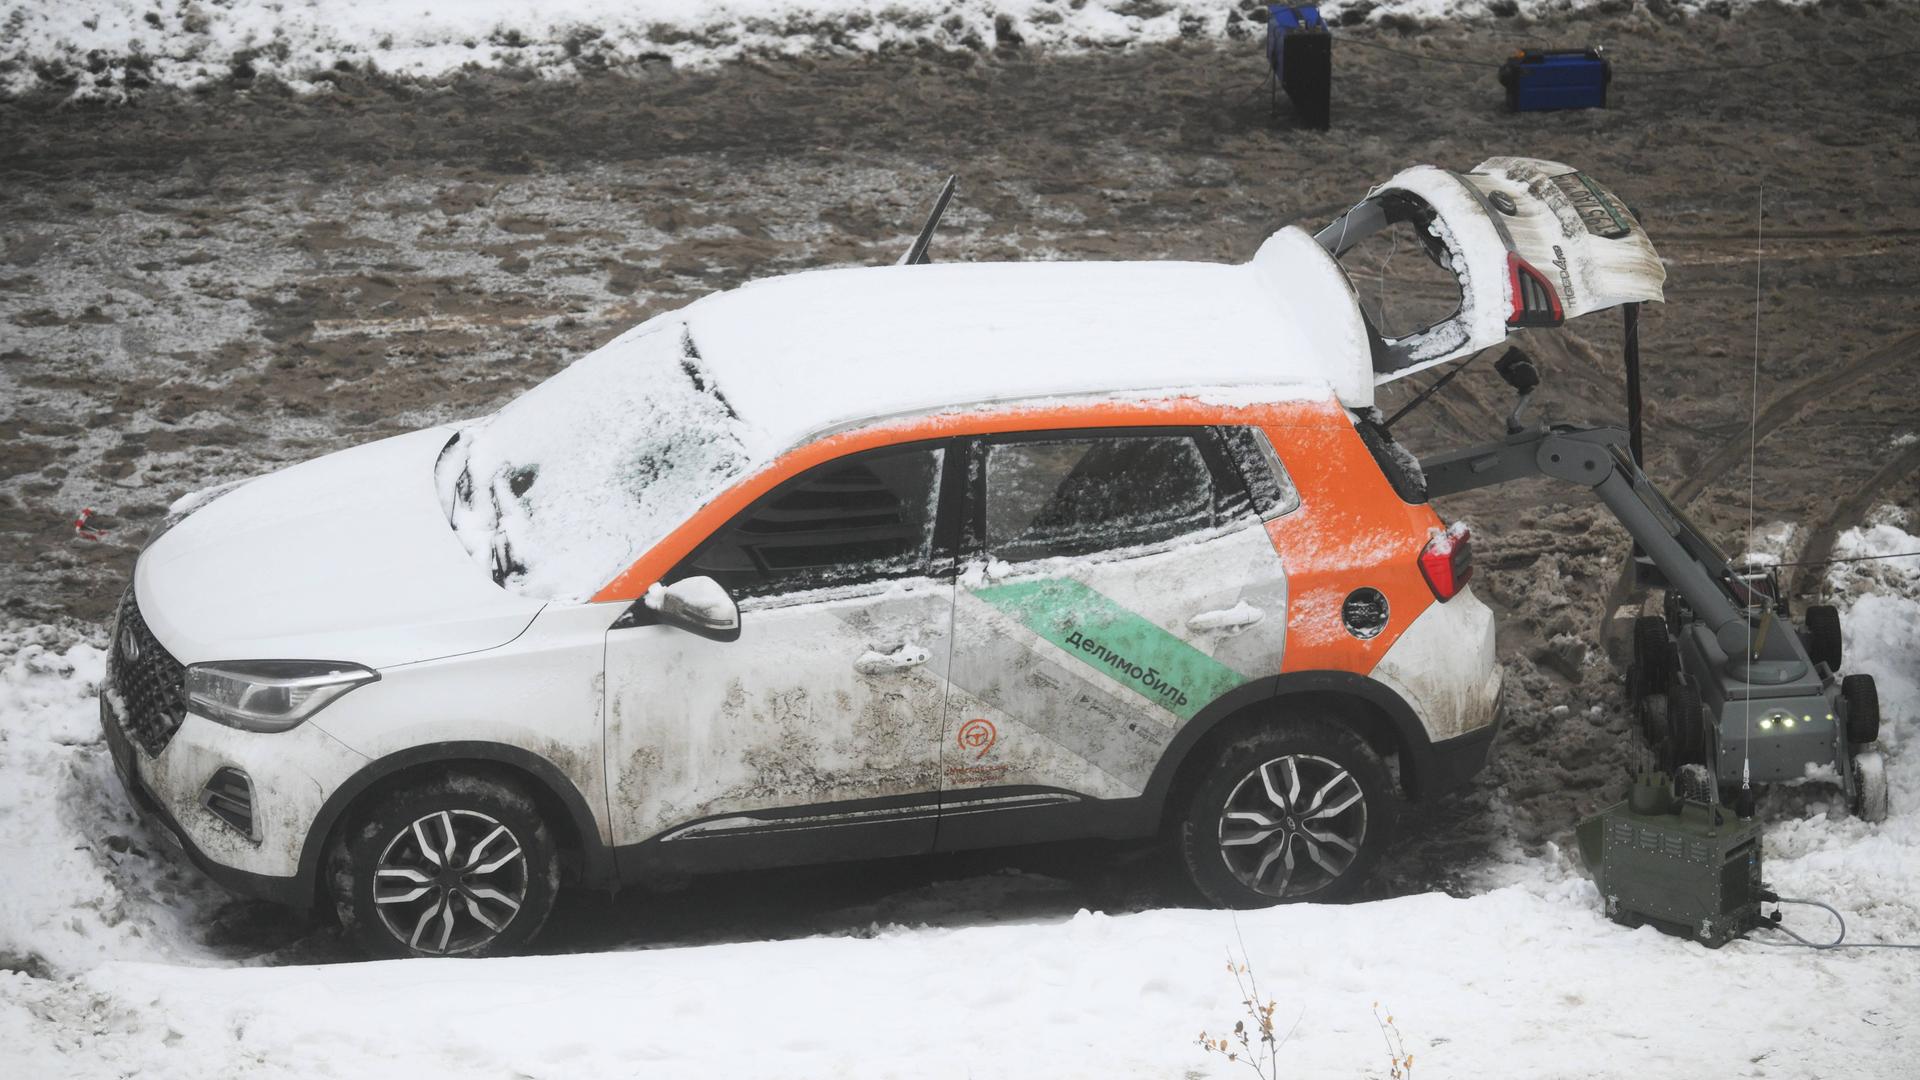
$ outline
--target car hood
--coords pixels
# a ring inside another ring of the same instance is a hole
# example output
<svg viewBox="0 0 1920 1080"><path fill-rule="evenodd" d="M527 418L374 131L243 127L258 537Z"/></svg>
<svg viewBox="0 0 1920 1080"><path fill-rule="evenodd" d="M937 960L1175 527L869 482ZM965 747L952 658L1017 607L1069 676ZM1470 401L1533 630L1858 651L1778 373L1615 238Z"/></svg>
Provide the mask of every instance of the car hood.
<svg viewBox="0 0 1920 1080"><path fill-rule="evenodd" d="M379 668L493 648L512 640L530 624L544 602L502 589L477 567L451 530L434 489L433 464L453 430L435 427L325 456L254 480L210 500L157 539L141 556L135 570L136 597L142 616L161 643L182 663L244 659L332 659Z"/></svg>

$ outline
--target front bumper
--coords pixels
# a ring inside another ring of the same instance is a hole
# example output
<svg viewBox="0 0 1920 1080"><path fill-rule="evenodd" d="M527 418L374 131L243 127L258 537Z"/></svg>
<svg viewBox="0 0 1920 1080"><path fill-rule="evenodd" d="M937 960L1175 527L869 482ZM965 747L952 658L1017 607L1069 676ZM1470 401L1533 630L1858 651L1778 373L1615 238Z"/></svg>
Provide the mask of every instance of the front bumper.
<svg viewBox="0 0 1920 1080"><path fill-rule="evenodd" d="M122 730L103 695L100 706L102 727L116 773L126 794L143 820L158 824L164 833L201 872L230 892L303 909L312 906L312 889L296 877L261 874L222 864L211 859L147 785L140 773L138 751Z"/></svg>
<svg viewBox="0 0 1920 1080"><path fill-rule="evenodd" d="M150 755L130 738L103 693L100 706L102 729L124 790L143 817L156 822L202 872L230 891L304 909L313 903L314 883L301 873L301 857L325 799L367 762L310 722L283 733L250 733L228 728L190 713L158 755ZM227 767L247 775L253 791L253 835L244 834L208 808L200 798L210 778Z"/></svg>

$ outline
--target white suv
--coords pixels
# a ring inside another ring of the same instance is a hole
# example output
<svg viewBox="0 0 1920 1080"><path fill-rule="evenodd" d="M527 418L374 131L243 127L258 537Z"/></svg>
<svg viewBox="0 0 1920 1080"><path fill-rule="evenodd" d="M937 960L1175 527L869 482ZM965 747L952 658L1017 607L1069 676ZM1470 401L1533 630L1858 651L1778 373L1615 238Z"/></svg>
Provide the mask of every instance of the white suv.
<svg viewBox="0 0 1920 1080"><path fill-rule="evenodd" d="M299 908L324 904L380 954L470 954L522 945L538 931L563 880L607 887L689 872L1172 830L1197 888L1225 905L1336 897L1356 887L1384 844L1401 798L1429 798L1471 777L1490 752L1500 683L1490 612L1472 596L1470 542L1427 507L1417 471L1370 412L1376 383L1485 346L1515 320L1561 315L1560 299L1484 200L1575 230L1579 214L1535 197L1527 168L1551 180L1572 169L1511 159L1497 171L1409 170L1356 207L1353 236L1390 216L1419 223L1472 288L1448 323L1412 344L1373 333L1336 258L1348 235L1281 230L1247 264L1126 263L907 266L800 273L710 297L633 329L489 417L365 445L187 501L141 555L117 620L102 722L124 783L214 879Z"/></svg>

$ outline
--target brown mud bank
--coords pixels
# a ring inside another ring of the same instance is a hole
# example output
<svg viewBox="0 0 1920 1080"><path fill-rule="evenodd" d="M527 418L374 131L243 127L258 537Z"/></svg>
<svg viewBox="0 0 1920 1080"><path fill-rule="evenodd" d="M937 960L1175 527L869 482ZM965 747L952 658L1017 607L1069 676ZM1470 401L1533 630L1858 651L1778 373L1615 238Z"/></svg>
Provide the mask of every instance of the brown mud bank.
<svg viewBox="0 0 1920 1080"><path fill-rule="evenodd" d="M961 188L933 250L937 259L1244 258L1281 223L1325 220L1398 168L1419 160L1464 167L1497 153L1550 157L1587 168L1635 205L1669 264L1668 301L1644 321L1650 466L1732 550L1745 548L1749 483L1759 524L1796 523L1789 545L1816 543L1883 503L1920 510L1919 456L1901 450L1920 427L1920 105L1907 64L1859 58L1920 48L1920 10L1842 6L1663 22L1645 12L1523 25L1513 20L1398 35L1365 30L1336 48L1334 130L1307 133L1267 114L1257 44L1187 44L1081 57L994 55L752 62L695 74L652 65L556 84L481 75L431 85L344 79L328 97L296 99L270 88L145 97L119 109L0 110L0 609L9 620L107 619L143 537L175 496L371 439L488 410L645 316L757 276L821 265L890 262L905 248L942 176L958 171ZM1475 525L1479 593L1500 609L1512 713L1492 769L1467 795L1417 813L1382 891L1475 887L1477 869L1563 836L1577 814L1616 794L1633 752L1617 678L1596 637L1626 538L1581 494L1540 484L1477 494L1441 508ZM1496 62L1509 47L1589 41L1608 44L1619 67L1607 112L1508 115L1492 69L1414 60L1405 54ZM1528 338L1548 378L1536 411L1573 422L1620 420L1619 327L1607 317ZM1424 451L1497 435L1510 394L1479 364L1402 428L1406 443ZM1060 905L1129 906L1163 895L1137 883L1065 888ZM1757 348L1756 469L1746 467ZM76 537L74 516L90 506L101 540ZM1765 200L1765 237L1756 268L1756 213ZM1389 410L1428 380L1387 392Z"/></svg>

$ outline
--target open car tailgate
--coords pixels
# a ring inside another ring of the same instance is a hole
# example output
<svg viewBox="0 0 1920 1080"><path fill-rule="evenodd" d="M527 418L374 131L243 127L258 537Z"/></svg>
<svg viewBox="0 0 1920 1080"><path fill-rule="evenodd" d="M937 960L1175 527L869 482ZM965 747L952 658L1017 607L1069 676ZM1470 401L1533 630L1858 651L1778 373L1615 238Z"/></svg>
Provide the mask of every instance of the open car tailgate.
<svg viewBox="0 0 1920 1080"><path fill-rule="evenodd" d="M1377 384L1502 343L1514 328L1558 325L1577 316L1625 304L1663 299L1664 269L1646 233L1622 201L1585 174L1561 163L1529 158L1496 157L1463 174L1426 165L1407 169L1373 190L1359 204L1315 234L1318 243L1337 258L1374 233L1402 221L1418 226L1430 257L1454 273L1461 286L1460 306L1451 316L1400 337L1379 339L1373 360Z"/></svg>

